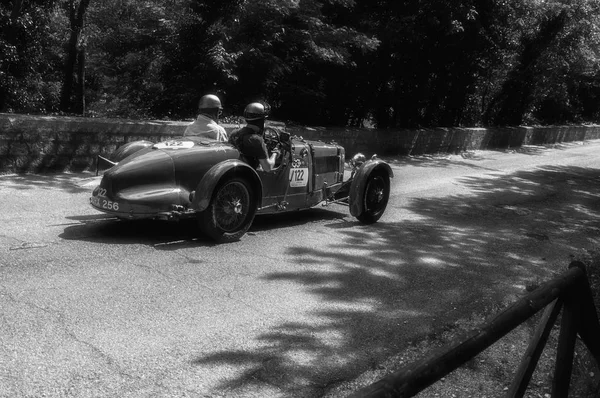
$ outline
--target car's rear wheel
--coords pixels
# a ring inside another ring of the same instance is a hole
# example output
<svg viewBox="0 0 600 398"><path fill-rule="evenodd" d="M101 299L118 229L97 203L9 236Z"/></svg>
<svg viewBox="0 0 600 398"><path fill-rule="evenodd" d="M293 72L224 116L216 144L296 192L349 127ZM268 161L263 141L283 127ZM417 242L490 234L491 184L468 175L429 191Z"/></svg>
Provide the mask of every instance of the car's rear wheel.
<svg viewBox="0 0 600 398"><path fill-rule="evenodd" d="M220 243L235 241L240 239L244 235L251 225L255 215L257 206L252 187L248 181L242 178L229 178L220 183L214 191L208 208L199 214L198 218L201 231L212 239Z"/></svg>
<svg viewBox="0 0 600 398"><path fill-rule="evenodd" d="M367 224L376 223L383 214L386 208L389 199L390 187L389 176L384 172L378 171L380 172L375 172L368 176L363 195L363 212L356 218L361 222Z"/></svg>

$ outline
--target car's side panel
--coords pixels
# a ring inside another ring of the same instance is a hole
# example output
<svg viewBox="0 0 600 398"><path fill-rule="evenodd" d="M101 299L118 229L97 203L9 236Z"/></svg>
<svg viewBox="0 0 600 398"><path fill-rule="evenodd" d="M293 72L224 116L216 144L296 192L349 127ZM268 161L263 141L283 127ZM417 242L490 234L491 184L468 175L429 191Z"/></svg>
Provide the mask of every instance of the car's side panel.
<svg viewBox="0 0 600 398"><path fill-rule="evenodd" d="M321 189L325 186L330 186L337 183L341 183L343 179L345 152L343 147L333 144L320 143L317 145L312 145L314 170L313 178L314 180L314 189L317 190Z"/></svg>
<svg viewBox="0 0 600 398"><path fill-rule="evenodd" d="M303 209L313 207L324 200L324 189L340 184L343 180L345 155L344 148L339 145L307 140L294 136L287 158L279 169L269 173L259 172L265 188L265 196L260 213L268 213Z"/></svg>
<svg viewBox="0 0 600 398"><path fill-rule="evenodd" d="M296 210L313 206L308 203L311 191L313 186L312 175L313 166L310 147L304 140L293 139L290 148L290 152L285 152L285 158L280 166L275 170L271 172L259 172L264 188L265 192L263 200L263 205L260 214L270 213L285 210Z"/></svg>

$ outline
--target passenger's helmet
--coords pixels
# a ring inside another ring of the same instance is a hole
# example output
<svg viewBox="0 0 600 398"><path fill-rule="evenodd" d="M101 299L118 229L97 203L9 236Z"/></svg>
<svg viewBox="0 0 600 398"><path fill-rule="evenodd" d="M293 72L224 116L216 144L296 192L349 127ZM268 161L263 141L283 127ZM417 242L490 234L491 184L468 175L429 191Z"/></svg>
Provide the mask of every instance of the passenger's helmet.
<svg viewBox="0 0 600 398"><path fill-rule="evenodd" d="M201 110L204 109L217 109L221 110L222 109L222 105L220 100L216 95L208 94L209 95L205 95L200 99L198 108Z"/></svg>
<svg viewBox="0 0 600 398"><path fill-rule="evenodd" d="M248 104L244 110L243 116L245 120L249 121L258 120L266 118L267 114L265 107L263 104L257 102Z"/></svg>

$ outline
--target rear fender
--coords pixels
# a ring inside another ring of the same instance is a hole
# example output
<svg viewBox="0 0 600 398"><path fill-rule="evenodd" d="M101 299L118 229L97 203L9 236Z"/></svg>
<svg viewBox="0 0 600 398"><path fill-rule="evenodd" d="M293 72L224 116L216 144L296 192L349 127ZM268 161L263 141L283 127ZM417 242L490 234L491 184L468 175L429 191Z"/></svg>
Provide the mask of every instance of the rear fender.
<svg viewBox="0 0 600 398"><path fill-rule="evenodd" d="M110 161L117 163L129 156L143 149L153 146L154 144L153 142L141 140L142 141L136 141L130 142L120 147L114 151L110 157Z"/></svg>
<svg viewBox="0 0 600 398"><path fill-rule="evenodd" d="M127 157L141 150L152 146L154 143L147 141L142 140L140 141L136 141L130 142L118 148L112 153L108 159L100 155L97 155L96 162L96 175L98 175L100 170L105 170L110 168L114 166Z"/></svg>
<svg viewBox="0 0 600 398"><path fill-rule="evenodd" d="M230 159L215 165L205 174L193 193L191 208L197 211L203 211L209 206L215 187L225 178L234 175L240 177L244 177L248 179L254 188L254 195L259 207L262 207L262 195L263 189L261 180L256 171L246 163L237 159Z"/></svg>
<svg viewBox="0 0 600 398"><path fill-rule="evenodd" d="M390 166L384 161L380 159L373 159L367 161L358 169L353 178L350 189L349 202L350 213L353 217L362 214L364 205L364 195L366 183L369 176L373 173L381 170L388 174L388 178L393 178L393 172Z"/></svg>

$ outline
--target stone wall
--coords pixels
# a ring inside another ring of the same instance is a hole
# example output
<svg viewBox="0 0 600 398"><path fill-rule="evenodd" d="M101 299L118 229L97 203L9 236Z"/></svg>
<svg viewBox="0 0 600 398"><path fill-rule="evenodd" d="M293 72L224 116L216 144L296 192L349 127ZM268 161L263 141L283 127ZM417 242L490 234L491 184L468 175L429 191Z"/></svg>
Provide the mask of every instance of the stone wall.
<svg viewBox="0 0 600 398"><path fill-rule="evenodd" d="M468 150L517 148L526 145L542 145L596 139L600 139L600 125L589 125L587 126L553 126L498 128L439 128L435 129L391 130L348 129L334 128L303 128L287 127L291 133L325 141L332 140L345 146L347 155L360 151L366 154L376 153L380 155L414 155L436 153L460 153Z"/></svg>
<svg viewBox="0 0 600 398"><path fill-rule="evenodd" d="M156 142L181 135L189 122L137 121L106 119L36 116L12 114L0 114L0 173L82 171L94 169L97 154L108 157L116 148L130 141L145 140ZM387 130L328 128L313 128L288 125L287 130L292 134L313 140L334 141L344 146L348 157L359 151L369 156L375 153L384 156L411 155L431 153L456 153L468 150L515 148L524 145L539 145L595 139L600 139L600 126L588 126L493 128L461 128L405 130ZM224 125L229 132L240 126L236 125Z"/></svg>

